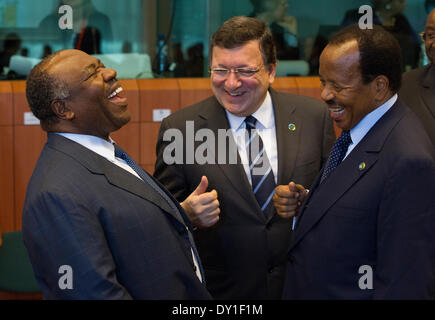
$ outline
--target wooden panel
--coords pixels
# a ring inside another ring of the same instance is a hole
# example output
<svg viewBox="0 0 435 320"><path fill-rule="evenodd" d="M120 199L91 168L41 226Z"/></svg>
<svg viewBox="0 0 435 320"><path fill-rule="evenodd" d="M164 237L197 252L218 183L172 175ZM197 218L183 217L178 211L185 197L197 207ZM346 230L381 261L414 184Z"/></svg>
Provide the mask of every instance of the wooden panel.
<svg viewBox="0 0 435 320"><path fill-rule="evenodd" d="M14 171L15 208L15 229L21 229L22 213L27 185L32 174L37 160L46 141L46 133L38 126L16 126L14 129L14 160L15 164Z"/></svg>
<svg viewBox="0 0 435 320"><path fill-rule="evenodd" d="M148 165L154 165L156 160L156 145L158 136L158 132L160 127L161 122L150 122L146 123L141 123L140 127L141 133L141 142L140 151L141 153L140 158L140 162L143 166Z"/></svg>
<svg viewBox="0 0 435 320"><path fill-rule="evenodd" d="M15 229L14 193L14 178L13 171L14 167L13 158L13 129L12 125L7 127L0 127L0 231L4 233L16 230Z"/></svg>
<svg viewBox="0 0 435 320"><path fill-rule="evenodd" d="M136 162L140 162L140 127L139 123L130 122L119 130L115 132L110 135L112 139L128 153Z"/></svg>
<svg viewBox="0 0 435 320"><path fill-rule="evenodd" d="M136 80L132 79L126 79L122 80L119 80L124 90L124 92L128 100L128 107L131 113L131 122L139 122L140 120L140 97L139 88Z"/></svg>
<svg viewBox="0 0 435 320"><path fill-rule="evenodd" d="M213 95L209 78L179 78L178 82L180 90L180 108L184 108L193 104L201 101Z"/></svg>
<svg viewBox="0 0 435 320"><path fill-rule="evenodd" d="M12 125L13 123L13 102L12 97L13 95L11 83L7 81L0 81L0 126L8 125Z"/></svg>
<svg viewBox="0 0 435 320"><path fill-rule="evenodd" d="M137 80L140 92L140 114L141 122L149 122L153 121L152 114L154 109L170 109L172 113L178 110L180 106L180 94L177 79L141 79Z"/></svg>
<svg viewBox="0 0 435 320"><path fill-rule="evenodd" d="M276 77L272 85L272 88L278 91L283 92L294 94L298 94L299 92L298 87L296 81L294 77Z"/></svg>
<svg viewBox="0 0 435 320"><path fill-rule="evenodd" d="M31 112L30 108L28 105L27 100L25 94L26 85L25 81L14 81L10 83L12 83L12 87L14 103L14 124L17 125L23 125L24 123L24 112Z"/></svg>
<svg viewBox="0 0 435 320"><path fill-rule="evenodd" d="M10 292L0 291L0 300L42 300L42 293L14 293Z"/></svg>
<svg viewBox="0 0 435 320"><path fill-rule="evenodd" d="M313 97L317 99L321 100L321 90L320 88L321 84L319 78L320 77L295 77L296 82L299 90L299 94L302 95Z"/></svg>

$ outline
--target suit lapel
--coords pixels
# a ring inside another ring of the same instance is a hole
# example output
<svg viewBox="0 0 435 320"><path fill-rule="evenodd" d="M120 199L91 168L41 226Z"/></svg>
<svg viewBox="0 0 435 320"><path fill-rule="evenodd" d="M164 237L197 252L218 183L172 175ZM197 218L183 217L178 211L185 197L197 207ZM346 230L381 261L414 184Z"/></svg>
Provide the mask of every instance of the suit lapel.
<svg viewBox="0 0 435 320"><path fill-rule="evenodd" d="M252 188L247 177L238 152L236 143L232 135L231 136L233 145L237 154L237 164L220 164L218 160L218 152L215 152L215 162L219 168L235 189L251 208L254 216L261 219L265 222L265 219L263 214L252 191ZM220 105L216 99L212 99L213 103L208 108L204 108L204 110L199 116L204 122L199 126L201 127L208 128L214 132L217 141L218 129L231 130L229 124L224 108ZM226 151L228 156L229 151L228 143ZM216 143L216 150L218 150L218 143Z"/></svg>
<svg viewBox="0 0 435 320"><path fill-rule="evenodd" d="M163 198L149 185L128 172L92 151L73 141L56 134L48 133L48 144L53 148L70 156L87 168L92 174L101 175L105 175L108 182L115 186L138 196L156 205L161 209L169 214L184 225L184 221L179 212L175 212Z"/></svg>
<svg viewBox="0 0 435 320"><path fill-rule="evenodd" d="M320 172L312 189L302 208L297 226L294 232L291 248L297 245L300 241L307 233L349 189L353 187L376 163L380 152L388 135L404 114L405 110L403 106L400 102L396 102L393 106L372 128L348 156L330 175L320 186L319 182L322 172Z"/></svg>
<svg viewBox="0 0 435 320"><path fill-rule="evenodd" d="M298 151L299 143L298 143L300 136L302 122L299 117L294 114L295 106L289 105L287 101L282 101L281 97L277 91L270 89L274 112L276 133L276 139L278 162L277 185L285 185L289 183L286 177L293 176L293 172L295 167L296 158ZM268 217L268 222L276 213L275 208ZM291 130L290 128L295 128L295 130ZM292 124L295 126L290 126Z"/></svg>
<svg viewBox="0 0 435 320"><path fill-rule="evenodd" d="M435 102L434 104L435 98L435 66L431 65L426 71L423 80L421 88L420 86L421 94L422 98L426 106L430 111L431 112L433 117L435 117Z"/></svg>
<svg viewBox="0 0 435 320"><path fill-rule="evenodd" d="M295 106L288 105L288 103L281 100L279 95L275 90L270 90L274 109L277 145L278 161L278 175L277 179L278 185L287 184L286 177L293 176L293 172L295 167L296 158L298 151L301 128L302 122L299 117L294 114Z"/></svg>

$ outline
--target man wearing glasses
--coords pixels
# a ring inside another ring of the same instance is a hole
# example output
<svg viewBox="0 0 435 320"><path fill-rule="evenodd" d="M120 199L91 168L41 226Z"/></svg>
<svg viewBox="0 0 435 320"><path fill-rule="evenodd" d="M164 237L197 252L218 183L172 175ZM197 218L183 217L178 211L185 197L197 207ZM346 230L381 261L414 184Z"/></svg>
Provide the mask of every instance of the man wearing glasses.
<svg viewBox="0 0 435 320"><path fill-rule="evenodd" d="M297 194L309 187L328 156L331 147L335 139L326 106L319 101L308 97L279 93L270 88L275 78L276 64L276 52L271 33L263 22L254 18L234 17L224 23L212 37L210 45L210 61L211 85L214 96L171 115L162 122L157 145L157 157L155 175L179 200L195 226L194 236L204 268L207 287L215 299L280 299L284 282L286 254L290 243L292 219L284 219L277 215L271 200L276 185L285 185L285 192ZM185 147L195 138L187 138L187 127L192 124L195 132L213 132L216 142L207 158L213 161L197 162L198 149L205 143L196 136L193 150ZM164 160L173 141L166 141L165 134L170 129L177 129L183 133L183 162L172 164ZM228 133L225 137L227 143L223 147L218 133L223 131ZM294 208L298 207L303 192L299 197L290 199ZM193 164L185 162L195 152L195 160ZM238 160L234 163L228 159L234 157Z"/></svg>
<svg viewBox="0 0 435 320"><path fill-rule="evenodd" d="M430 62L428 65L422 67L405 73L402 80L402 87L399 94L413 111L419 116L434 146L435 146L435 68L434 64L435 60L435 9L432 9L426 21L425 31L421 35L425 45L426 53Z"/></svg>

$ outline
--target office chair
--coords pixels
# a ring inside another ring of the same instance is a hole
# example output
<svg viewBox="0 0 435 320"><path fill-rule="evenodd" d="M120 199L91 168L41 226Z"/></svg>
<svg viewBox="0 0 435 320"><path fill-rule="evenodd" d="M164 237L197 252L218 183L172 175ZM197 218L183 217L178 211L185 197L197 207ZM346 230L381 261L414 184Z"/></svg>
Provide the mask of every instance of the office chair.
<svg viewBox="0 0 435 320"><path fill-rule="evenodd" d="M36 293L41 292L34 276L33 270L24 244L21 231L15 231L13 232L3 233L2 238L2 244L0 247L0 291L4 291L18 293Z"/></svg>

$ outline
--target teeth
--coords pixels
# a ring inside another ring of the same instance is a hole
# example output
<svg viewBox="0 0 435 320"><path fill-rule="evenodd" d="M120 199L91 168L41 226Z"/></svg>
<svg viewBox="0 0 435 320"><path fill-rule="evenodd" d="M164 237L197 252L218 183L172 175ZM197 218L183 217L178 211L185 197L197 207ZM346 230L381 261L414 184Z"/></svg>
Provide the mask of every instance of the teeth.
<svg viewBox="0 0 435 320"><path fill-rule="evenodd" d="M239 96L242 94L240 93L233 93L227 92L232 96Z"/></svg>
<svg viewBox="0 0 435 320"><path fill-rule="evenodd" d="M123 89L124 88L120 87L118 88L107 97L109 99L113 98L115 96L119 93L123 91Z"/></svg>
<svg viewBox="0 0 435 320"><path fill-rule="evenodd" d="M342 107L340 107L332 108L330 106L329 110L334 113L339 114L343 113L345 109Z"/></svg>

